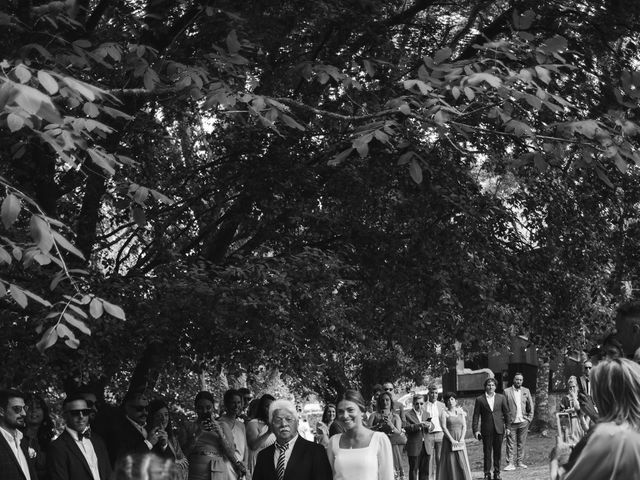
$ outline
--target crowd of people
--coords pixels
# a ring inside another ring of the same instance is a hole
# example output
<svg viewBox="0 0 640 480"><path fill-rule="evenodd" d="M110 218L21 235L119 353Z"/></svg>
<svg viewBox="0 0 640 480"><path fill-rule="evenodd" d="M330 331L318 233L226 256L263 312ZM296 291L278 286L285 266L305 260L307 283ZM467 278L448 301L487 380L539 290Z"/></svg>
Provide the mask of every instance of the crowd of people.
<svg viewBox="0 0 640 480"><path fill-rule="evenodd" d="M195 420L174 424L171 405L160 398L152 398L144 392L128 391L119 407L98 405L95 393L81 389L67 396L62 403L63 428L55 428L46 400L36 395L26 395L14 390L0 390L0 477L4 480L266 480L396 480L405 478L404 454L408 462L408 480L471 480L471 472L465 437L470 422L472 436L482 442L484 480L500 480L502 471L524 470L526 439L534 414L534 401L521 373L516 373L502 395L496 392L496 379L490 376L484 383L484 392L475 398L471 422L454 393L446 393L440 401L436 385L430 385L426 394L415 393L410 407L404 408L395 397L394 385L390 382L375 386L372 399L367 402L357 390L347 390L333 403L326 404L321 420L310 426L299 405L265 394L255 400L248 389L225 391L221 405L211 393L203 390L194 397ZM625 344L616 340L604 344L601 355L583 363L584 375L568 378L568 393L561 399L557 445L550 454L550 480L625 480L638 477L640 470L640 364L625 358ZM640 310L621 329L640 341ZM503 439L506 446L506 464L501 463Z"/></svg>

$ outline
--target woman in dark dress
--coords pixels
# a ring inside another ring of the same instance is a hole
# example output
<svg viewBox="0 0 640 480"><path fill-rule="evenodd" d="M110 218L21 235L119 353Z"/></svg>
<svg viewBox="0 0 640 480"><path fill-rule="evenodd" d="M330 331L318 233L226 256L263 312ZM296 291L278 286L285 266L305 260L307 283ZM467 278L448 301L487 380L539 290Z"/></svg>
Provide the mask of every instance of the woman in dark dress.
<svg viewBox="0 0 640 480"><path fill-rule="evenodd" d="M38 480L46 480L48 477L46 466L46 454L54 434L54 426L49 412L49 408L42 397L35 395L31 395L27 400L27 413L25 421L26 425L23 430L23 435L22 444L27 446L28 451L34 456L36 471L38 476Z"/></svg>
<svg viewBox="0 0 640 480"><path fill-rule="evenodd" d="M440 459L439 480L471 480L471 473L465 444L466 422L466 413L462 408L457 406L457 401L455 393L449 392L444 397L444 403L447 408L441 413L440 420L444 434Z"/></svg>
<svg viewBox="0 0 640 480"><path fill-rule="evenodd" d="M160 427L167 435L159 440L164 449L162 456L175 462L175 476L176 480L186 480L188 476L188 461L183 453L174 431L169 411L168 404L163 400L157 399L149 402L149 417L151 427Z"/></svg>

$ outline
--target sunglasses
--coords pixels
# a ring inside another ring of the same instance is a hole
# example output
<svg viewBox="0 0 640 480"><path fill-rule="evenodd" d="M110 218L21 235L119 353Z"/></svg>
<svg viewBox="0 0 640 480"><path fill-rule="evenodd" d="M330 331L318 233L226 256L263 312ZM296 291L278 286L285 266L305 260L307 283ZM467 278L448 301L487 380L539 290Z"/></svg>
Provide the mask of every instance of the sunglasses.
<svg viewBox="0 0 640 480"><path fill-rule="evenodd" d="M424 402L415 402L415 404L422 405L424 405Z"/></svg>
<svg viewBox="0 0 640 480"><path fill-rule="evenodd" d="M81 416L87 417L92 413L92 409L74 409L72 410L66 410L67 413L74 417L83 417Z"/></svg>
<svg viewBox="0 0 640 480"><path fill-rule="evenodd" d="M384 391L392 391L395 389L391 388L384 388Z"/></svg>
<svg viewBox="0 0 640 480"><path fill-rule="evenodd" d="M24 411L26 414L29 408L25 405L14 405L16 406L12 406L11 409L14 413L18 414L23 411Z"/></svg>

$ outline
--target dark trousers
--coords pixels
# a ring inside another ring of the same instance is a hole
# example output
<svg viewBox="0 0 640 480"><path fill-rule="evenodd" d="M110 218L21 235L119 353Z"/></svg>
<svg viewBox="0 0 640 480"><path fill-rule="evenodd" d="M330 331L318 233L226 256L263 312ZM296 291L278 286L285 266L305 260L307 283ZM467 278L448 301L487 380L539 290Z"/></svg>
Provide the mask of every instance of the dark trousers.
<svg viewBox="0 0 640 480"><path fill-rule="evenodd" d="M425 450L424 444L422 444L420 452L418 456L408 456L409 468L409 480L425 480L428 478L430 458L430 455L427 454Z"/></svg>
<svg viewBox="0 0 640 480"><path fill-rule="evenodd" d="M492 455L493 457L493 463L494 473L500 473L502 447L503 437L505 435L496 433L492 425L491 432L484 432L482 435L484 462L484 470L485 476L491 472L491 467Z"/></svg>

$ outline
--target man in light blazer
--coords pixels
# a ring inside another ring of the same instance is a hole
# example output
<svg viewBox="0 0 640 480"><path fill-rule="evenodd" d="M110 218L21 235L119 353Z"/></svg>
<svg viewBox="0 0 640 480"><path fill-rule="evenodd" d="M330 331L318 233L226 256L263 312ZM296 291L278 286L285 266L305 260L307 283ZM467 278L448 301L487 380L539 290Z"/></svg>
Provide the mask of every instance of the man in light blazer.
<svg viewBox="0 0 640 480"><path fill-rule="evenodd" d="M253 472L252 480L323 480L332 480L333 475L326 451L322 445L311 442L298 435L298 417L295 405L288 400L280 399L271 403L269 410L269 421L271 430L276 436L277 442L259 452ZM283 471L282 476L278 476L278 471Z"/></svg>
<svg viewBox="0 0 640 480"><path fill-rule="evenodd" d="M496 392L496 380L491 377L484 381L485 393L476 398L474 408L472 424L472 428L475 438L482 439L484 459L484 480L491 480L491 461L493 456L493 463L494 473L493 480L500 480L501 451L504 434L509 435L509 410L506 398L502 395Z"/></svg>
<svg viewBox="0 0 640 480"><path fill-rule="evenodd" d="M412 399L413 407L411 410L405 410L405 418L404 427L407 438L406 451L408 456L409 470L409 480L426 480L429 472L430 458L434 452L434 437L428 434L433 428L433 423L428 420L428 413L424 410L425 399L423 394L415 394Z"/></svg>
<svg viewBox="0 0 640 480"><path fill-rule="evenodd" d="M99 436L91 432L89 426L89 419L92 411L83 397L79 396L70 396L63 401L63 416L67 427L58 438L52 442L47 457L47 464L50 480L108 480L111 474L111 465L109 455L105 444Z"/></svg>
<svg viewBox="0 0 640 480"><path fill-rule="evenodd" d="M525 444L529 427L533 418L534 410L534 403L529 389L523 386L523 374L518 372L514 376L513 381L513 385L505 390L504 394L507 400L510 414L509 425L510 423L510 433L506 439L506 459L507 465L504 470L509 471L519 468L528 468L523 462ZM515 466L514 463L514 452L515 454Z"/></svg>

